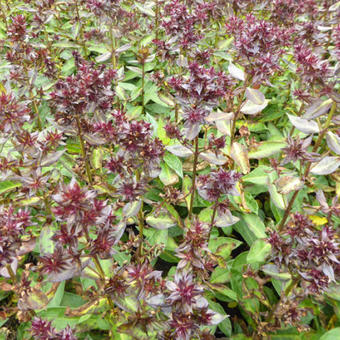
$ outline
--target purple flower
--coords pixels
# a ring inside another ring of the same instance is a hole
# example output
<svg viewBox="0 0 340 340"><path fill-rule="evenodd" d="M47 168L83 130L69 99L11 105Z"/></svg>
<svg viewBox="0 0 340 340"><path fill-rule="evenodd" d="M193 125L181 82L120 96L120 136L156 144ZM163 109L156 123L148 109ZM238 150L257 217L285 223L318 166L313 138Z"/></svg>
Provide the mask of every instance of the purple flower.
<svg viewBox="0 0 340 340"><path fill-rule="evenodd" d="M186 272L182 273L176 272L173 283L172 281L167 281L166 286L171 293L167 300L170 304L174 304L178 303L184 310L190 312L193 306L197 301L198 297L202 294L203 288L197 285L193 280L193 275Z"/></svg>

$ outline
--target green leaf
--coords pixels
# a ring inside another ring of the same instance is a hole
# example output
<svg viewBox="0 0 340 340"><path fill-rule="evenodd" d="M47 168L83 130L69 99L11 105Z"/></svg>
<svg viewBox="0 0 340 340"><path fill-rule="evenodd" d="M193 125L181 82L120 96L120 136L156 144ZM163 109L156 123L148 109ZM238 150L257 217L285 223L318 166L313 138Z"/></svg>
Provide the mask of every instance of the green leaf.
<svg viewBox="0 0 340 340"><path fill-rule="evenodd" d="M232 330L232 326L229 318L227 316L223 321L218 324L218 328L227 336L231 336ZM227 315L223 308L219 303L208 300L209 304L209 307L214 311L222 315Z"/></svg>
<svg viewBox="0 0 340 340"><path fill-rule="evenodd" d="M242 177L242 181L245 182L254 183L252 184L267 186L267 181L268 173L273 171L273 169L272 168L268 166L260 165L248 174Z"/></svg>
<svg viewBox="0 0 340 340"><path fill-rule="evenodd" d="M95 169L101 169L102 167L103 153L103 149L99 147L95 147L97 148L94 148L90 159L92 167Z"/></svg>
<svg viewBox="0 0 340 340"><path fill-rule="evenodd" d="M282 148L286 147L286 143L281 141L264 141L266 142L262 142L254 149L249 152L248 155L250 159L257 159L266 158L271 156L281 151L283 149Z"/></svg>
<svg viewBox="0 0 340 340"><path fill-rule="evenodd" d="M216 267L212 273L210 280L211 283L215 284L219 284L229 282L231 278L231 275L230 270L226 269L228 268Z"/></svg>
<svg viewBox="0 0 340 340"><path fill-rule="evenodd" d="M49 226L45 226L41 229L40 233L39 242L39 248L40 256L42 256L53 253L54 249L54 243L51 239L54 235L54 230Z"/></svg>
<svg viewBox="0 0 340 340"><path fill-rule="evenodd" d="M332 151L338 155L340 155L340 137L330 131L328 131L326 135L326 138L328 146Z"/></svg>
<svg viewBox="0 0 340 340"><path fill-rule="evenodd" d="M283 210L285 210L286 206L285 201L283 195L279 193L275 185L272 183L270 178L268 176L267 181L268 188L270 195L271 199L275 206L280 209Z"/></svg>
<svg viewBox="0 0 340 340"><path fill-rule="evenodd" d="M240 168L242 173L245 174L249 173L250 169L250 166L249 161L247 148L242 144L235 142L234 141L231 148L230 155L236 163Z"/></svg>
<svg viewBox="0 0 340 340"><path fill-rule="evenodd" d="M155 216L153 214L149 214L146 218L146 221L148 225L157 229L167 229L176 225L176 223L173 218L170 217L168 213L163 213L160 213Z"/></svg>
<svg viewBox="0 0 340 340"><path fill-rule="evenodd" d="M188 210L189 209L191 197L192 194L189 194L190 191L192 186L192 181L190 177L189 176L185 176L183 179L182 184L182 189L185 196L186 196L185 199Z"/></svg>
<svg viewBox="0 0 340 340"><path fill-rule="evenodd" d="M63 298L65 289L65 285L66 281L62 281L64 282L60 282L58 287L53 298L50 301L47 306L48 308L51 307L57 307L61 305L61 302Z"/></svg>
<svg viewBox="0 0 340 340"><path fill-rule="evenodd" d="M164 128L165 125L162 119L160 118L158 121L157 136L162 142L165 145L170 144L168 143L172 140L166 135L166 132Z"/></svg>
<svg viewBox="0 0 340 340"><path fill-rule="evenodd" d="M277 280L284 281L286 281L291 279L291 275L287 272L281 273L283 272L280 272L278 267L276 265L272 264L267 264L263 266L262 265L261 269L264 273L272 277Z"/></svg>
<svg viewBox="0 0 340 340"><path fill-rule="evenodd" d="M165 246L167 244L168 236L168 230L166 229L161 230L153 229L145 229L144 228L143 233L146 237L147 241L152 245L160 245L162 242Z"/></svg>
<svg viewBox="0 0 340 340"><path fill-rule="evenodd" d="M171 153L167 152L166 152L163 159L168 166L176 172L179 177L183 178L183 169L181 160L175 155Z"/></svg>
<svg viewBox="0 0 340 340"><path fill-rule="evenodd" d="M215 239L211 239L208 246L211 251L215 254L221 256L225 259L227 259L230 255L233 249L235 249L240 246L242 242L236 239L224 237L219 237Z"/></svg>
<svg viewBox="0 0 340 340"><path fill-rule="evenodd" d="M155 12L152 9L152 7L153 3L149 2L145 2L143 5L138 3L139 2L134 2L134 6L142 13L147 15L150 16L154 17L155 16Z"/></svg>
<svg viewBox="0 0 340 340"><path fill-rule="evenodd" d="M2 181L4 182L0 182L0 194L2 194L6 192L22 186L22 184L18 182L8 181Z"/></svg>
<svg viewBox="0 0 340 340"><path fill-rule="evenodd" d="M176 184L178 181L179 180L177 175L173 172L167 164L162 162L161 165L161 173L159 174L159 178L164 185L166 186Z"/></svg>
<svg viewBox="0 0 340 340"><path fill-rule="evenodd" d="M233 225L233 228L238 231L250 246L256 239L261 238L266 238L267 236L265 232L265 226L263 222L260 217L254 214L244 214L234 212L235 215L240 218L240 221Z"/></svg>
<svg viewBox="0 0 340 340"><path fill-rule="evenodd" d="M337 327L325 333L320 339L321 340L333 340L340 339L340 327Z"/></svg>
<svg viewBox="0 0 340 340"><path fill-rule="evenodd" d="M267 242L261 239L258 239L252 244L249 252L247 256L247 262L248 264L252 264L263 263L267 257L271 252L271 245Z"/></svg>

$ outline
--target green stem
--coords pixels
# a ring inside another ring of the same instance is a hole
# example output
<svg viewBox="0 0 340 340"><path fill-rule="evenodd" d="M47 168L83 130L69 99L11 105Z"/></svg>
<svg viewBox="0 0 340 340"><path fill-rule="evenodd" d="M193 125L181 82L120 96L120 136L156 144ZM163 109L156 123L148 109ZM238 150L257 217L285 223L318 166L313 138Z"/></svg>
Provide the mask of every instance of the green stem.
<svg viewBox="0 0 340 340"><path fill-rule="evenodd" d="M111 48L111 60L114 70L116 67L116 54L115 56L116 43L115 38L113 34L113 27L111 24L110 31Z"/></svg>
<svg viewBox="0 0 340 340"><path fill-rule="evenodd" d="M6 264L6 268L14 284L15 283L17 282L17 279L15 273L14 273L10 264Z"/></svg>
<svg viewBox="0 0 340 340"><path fill-rule="evenodd" d="M210 224L210 227L211 229L214 225L216 214L218 205L218 201L216 201L214 205L213 212Z"/></svg>
<svg viewBox="0 0 340 340"><path fill-rule="evenodd" d="M193 206L194 196L195 198L196 180L197 166L199 150L198 145L198 136L197 136L194 141L195 148L194 159L193 168L192 187L192 193L190 202L189 213L189 219L191 219L192 215Z"/></svg>
<svg viewBox="0 0 340 340"><path fill-rule="evenodd" d="M144 104L144 99L145 93L144 89L145 77L145 64L143 60L142 65L142 90L141 94L142 100L142 113L143 115L145 111Z"/></svg>
<svg viewBox="0 0 340 340"><path fill-rule="evenodd" d="M84 38L84 33L82 23L80 19L80 17L78 5L78 0L75 0L75 5L76 11L77 21L79 25L80 36L81 38L81 42L80 42L83 48L84 55L86 56L87 54L87 50Z"/></svg>
<svg viewBox="0 0 340 340"><path fill-rule="evenodd" d="M139 236L139 242L138 255L140 261L143 254L143 238L144 224L143 205L143 200L141 200L141 206L138 213L137 218L138 218ZM141 174L139 170L137 170L136 173L136 178L138 182L139 182L141 178Z"/></svg>
<svg viewBox="0 0 340 340"><path fill-rule="evenodd" d="M159 24L159 0L156 0L156 4L155 19L155 34L156 40L158 40L159 30L158 28Z"/></svg>
<svg viewBox="0 0 340 340"><path fill-rule="evenodd" d="M236 124L241 108L243 100L248 84L248 79L245 80L247 81L245 81L242 93L240 93L238 99L238 103L234 117L232 122L231 133L231 139L230 148L231 148L234 141L234 137L236 130ZM249 79L249 83L250 81L252 79Z"/></svg>
<svg viewBox="0 0 340 340"><path fill-rule="evenodd" d="M76 115L76 119L78 130L78 134L80 142L81 152L83 160L85 164L87 176L88 177L88 181L92 186L93 180L92 182L92 177L90 169L90 165L88 159L87 160L87 155L83 138L82 133L81 125L80 120L78 115Z"/></svg>

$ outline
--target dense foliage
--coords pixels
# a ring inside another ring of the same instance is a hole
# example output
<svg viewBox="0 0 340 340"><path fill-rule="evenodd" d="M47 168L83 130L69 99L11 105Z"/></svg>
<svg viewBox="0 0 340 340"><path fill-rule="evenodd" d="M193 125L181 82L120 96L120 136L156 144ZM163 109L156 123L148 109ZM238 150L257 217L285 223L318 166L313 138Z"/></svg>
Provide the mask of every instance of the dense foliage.
<svg viewBox="0 0 340 340"><path fill-rule="evenodd" d="M340 71L340 2L335 0L137 0L0 0L0 339L116 339L203 340L218 339L340 339L340 204L340 101L338 76Z"/></svg>

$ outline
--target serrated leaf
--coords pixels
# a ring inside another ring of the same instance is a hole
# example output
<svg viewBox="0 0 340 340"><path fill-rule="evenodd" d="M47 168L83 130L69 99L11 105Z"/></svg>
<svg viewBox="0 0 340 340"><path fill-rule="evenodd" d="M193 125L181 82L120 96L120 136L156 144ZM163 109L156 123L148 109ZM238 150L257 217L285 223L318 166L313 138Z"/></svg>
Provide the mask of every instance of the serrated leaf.
<svg viewBox="0 0 340 340"><path fill-rule="evenodd" d="M248 213L247 214L233 213L241 220L234 225L233 224L233 229L240 233L245 240L250 246L257 238L266 238L267 236L265 232L265 226L263 222L260 217L254 214Z"/></svg>
<svg viewBox="0 0 340 340"><path fill-rule="evenodd" d="M340 157L327 156L320 161L314 165L312 166L311 170L310 170L312 174L319 175L327 175L331 174L337 170L340 166Z"/></svg>
<svg viewBox="0 0 340 340"><path fill-rule="evenodd" d="M226 112L218 111L216 112L214 111L210 113L208 117L205 118L206 121L211 122L223 120L232 120L234 116L234 113L230 112Z"/></svg>
<svg viewBox="0 0 340 340"><path fill-rule="evenodd" d="M340 327L338 327L330 330L321 336L320 340L333 340L340 339Z"/></svg>
<svg viewBox="0 0 340 340"><path fill-rule="evenodd" d="M272 182L270 178L268 177L267 181L268 189L272 201L276 207L282 210L285 210L286 206L285 207L285 202L283 197L282 194L279 193L276 187Z"/></svg>
<svg viewBox="0 0 340 340"><path fill-rule="evenodd" d="M182 189L185 196L186 196L185 199L188 210L189 209L191 197L191 194L188 193L190 192L192 185L192 181L190 177L189 176L185 176L183 179L182 184Z"/></svg>
<svg viewBox="0 0 340 340"><path fill-rule="evenodd" d="M230 62L228 67L228 71L231 75L233 77L239 80L244 81L245 81L245 74L243 70L237 67L231 62Z"/></svg>
<svg viewBox="0 0 340 340"><path fill-rule="evenodd" d="M308 120L303 118L287 114L288 117L292 125L300 131L306 134L309 134L316 133L320 132L318 125L315 121Z"/></svg>
<svg viewBox="0 0 340 340"><path fill-rule="evenodd" d="M166 229L160 229L162 230L156 229L144 229L144 231L143 232L146 237L147 241L152 245L159 245L163 243L165 245L167 244L168 236L168 230Z"/></svg>
<svg viewBox="0 0 340 340"><path fill-rule="evenodd" d="M48 155L48 156L43 159L41 163L41 166L49 166L53 164L58 161L61 156L63 155L66 150L60 150Z"/></svg>
<svg viewBox="0 0 340 340"><path fill-rule="evenodd" d="M147 2L143 3L145 4L139 4L138 2L134 2L134 6L142 13L147 15L150 16L154 17L155 16L155 12L152 9L152 7L153 3Z"/></svg>
<svg viewBox="0 0 340 340"><path fill-rule="evenodd" d="M92 167L95 169L101 169L102 167L103 153L103 149L99 147L98 148L94 148L90 159Z"/></svg>
<svg viewBox="0 0 340 340"><path fill-rule="evenodd" d="M319 226L324 225L329 222L328 221L326 217L322 217L315 215L311 215L307 217L312 221L314 225Z"/></svg>
<svg viewBox="0 0 340 340"><path fill-rule="evenodd" d="M268 166L260 165L248 174L242 177L242 182L247 182L252 183L258 185L266 186L267 182L268 174L274 170Z"/></svg>
<svg viewBox="0 0 340 340"><path fill-rule="evenodd" d="M227 227L233 225L239 221L239 217L233 216L230 212L222 215L218 215L216 219L214 224L216 227L220 227L222 228Z"/></svg>

